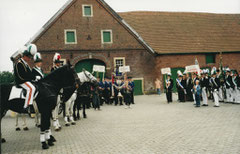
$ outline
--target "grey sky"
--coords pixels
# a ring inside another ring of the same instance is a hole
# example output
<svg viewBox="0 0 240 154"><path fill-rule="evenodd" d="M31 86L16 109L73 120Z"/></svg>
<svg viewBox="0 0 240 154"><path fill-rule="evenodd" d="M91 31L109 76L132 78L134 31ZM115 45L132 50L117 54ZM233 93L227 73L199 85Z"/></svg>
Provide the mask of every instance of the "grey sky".
<svg viewBox="0 0 240 154"><path fill-rule="evenodd" d="M0 27L0 71L12 71L12 63L9 58L14 52L20 48L42 27L57 11L67 0L0 0L0 18L1 22ZM141 10L156 11L167 11L190 12L199 12L222 13L240 13L240 0L105 0L114 10L118 12L131 11Z"/></svg>

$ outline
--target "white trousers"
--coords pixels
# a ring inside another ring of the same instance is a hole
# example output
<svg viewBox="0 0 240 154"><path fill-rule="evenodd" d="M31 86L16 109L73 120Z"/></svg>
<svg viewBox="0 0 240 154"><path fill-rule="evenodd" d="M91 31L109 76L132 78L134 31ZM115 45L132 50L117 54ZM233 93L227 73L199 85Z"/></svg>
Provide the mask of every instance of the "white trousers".
<svg viewBox="0 0 240 154"><path fill-rule="evenodd" d="M220 87L218 92L219 100L220 101L224 101L223 93L222 88L223 87Z"/></svg>
<svg viewBox="0 0 240 154"><path fill-rule="evenodd" d="M218 91L214 91L213 93L214 101L215 105L218 106L219 106L219 100Z"/></svg>
<svg viewBox="0 0 240 154"><path fill-rule="evenodd" d="M235 103L240 103L240 89L236 89L236 99Z"/></svg>
<svg viewBox="0 0 240 154"><path fill-rule="evenodd" d="M34 86L31 82L26 82L22 84L19 85L27 91L27 94L25 100L24 108L26 108L29 106L27 105L32 105L33 103L33 99L36 88Z"/></svg>
<svg viewBox="0 0 240 154"><path fill-rule="evenodd" d="M226 96L227 102L233 102L233 97L232 96L233 92L232 88L228 88L230 89L226 89Z"/></svg>
<svg viewBox="0 0 240 154"><path fill-rule="evenodd" d="M238 93L237 88L236 86L232 91L232 98L234 103L236 103L238 94L236 93Z"/></svg>
<svg viewBox="0 0 240 154"><path fill-rule="evenodd" d="M208 99L207 94L205 86L203 89L202 87L202 94L203 104L207 105L208 103Z"/></svg>

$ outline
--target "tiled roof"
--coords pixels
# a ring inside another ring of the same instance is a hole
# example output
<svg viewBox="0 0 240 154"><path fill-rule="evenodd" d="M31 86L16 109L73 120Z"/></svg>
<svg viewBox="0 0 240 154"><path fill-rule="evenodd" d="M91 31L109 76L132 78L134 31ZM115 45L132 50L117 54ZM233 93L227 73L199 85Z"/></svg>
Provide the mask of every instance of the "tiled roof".
<svg viewBox="0 0 240 154"><path fill-rule="evenodd" d="M231 52L240 51L240 14L221 14L199 13L166 12L127 12L123 13L118 13L146 42L149 45L159 54L182 53L194 53L217 52Z"/></svg>

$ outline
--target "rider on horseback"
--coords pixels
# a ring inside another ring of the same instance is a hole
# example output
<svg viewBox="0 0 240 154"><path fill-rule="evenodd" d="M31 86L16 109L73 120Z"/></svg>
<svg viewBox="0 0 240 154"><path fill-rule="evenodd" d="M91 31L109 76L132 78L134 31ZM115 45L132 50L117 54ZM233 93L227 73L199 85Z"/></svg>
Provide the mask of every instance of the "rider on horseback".
<svg viewBox="0 0 240 154"><path fill-rule="evenodd" d="M41 79L37 76L34 76L30 67L28 64L32 58L35 53L37 52L37 48L35 44L31 44L23 51L22 56L23 54L22 58L19 59L14 66L14 70L15 80L17 86L21 87L27 91L24 107L22 113L28 113L28 107L33 104L33 99L36 88L35 87L31 82L34 81Z"/></svg>
<svg viewBox="0 0 240 154"><path fill-rule="evenodd" d="M63 62L59 59L61 59L61 55L59 53L55 53L53 60L54 64L55 65L51 68L51 72L57 69L61 66L61 62Z"/></svg>

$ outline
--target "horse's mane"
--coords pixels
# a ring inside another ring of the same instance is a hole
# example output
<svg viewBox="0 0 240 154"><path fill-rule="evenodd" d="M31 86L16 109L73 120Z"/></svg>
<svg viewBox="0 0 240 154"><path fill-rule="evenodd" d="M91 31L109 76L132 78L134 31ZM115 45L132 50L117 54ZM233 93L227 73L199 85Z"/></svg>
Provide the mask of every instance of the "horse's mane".
<svg viewBox="0 0 240 154"><path fill-rule="evenodd" d="M51 81L58 78L61 78L61 75L65 74L63 73L66 72L69 66L67 65L65 65L55 70L49 74L45 77L40 80L41 82L45 82L50 80Z"/></svg>

